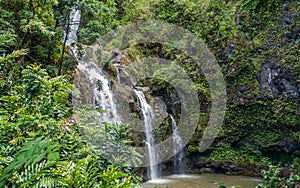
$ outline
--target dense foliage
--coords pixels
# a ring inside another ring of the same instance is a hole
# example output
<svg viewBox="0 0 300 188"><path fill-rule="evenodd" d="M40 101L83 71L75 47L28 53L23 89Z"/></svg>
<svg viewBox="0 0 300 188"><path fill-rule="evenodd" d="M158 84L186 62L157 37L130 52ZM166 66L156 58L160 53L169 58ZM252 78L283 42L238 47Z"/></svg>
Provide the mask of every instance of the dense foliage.
<svg viewBox="0 0 300 188"><path fill-rule="evenodd" d="M70 93L73 87L71 83L71 75L76 65L76 61L70 54L69 48L63 45L63 33L69 23L68 17L73 6L82 6L85 15L90 15L86 18L90 20L99 13L91 12L97 10L101 6L107 5L96 1L76 5L76 1L62 1L48 0L44 1L36 0L21 0L11 1L1 0L0 15L1 26L0 41L0 145L0 187L135 187L134 182L139 181L133 173L133 169L122 168L116 164L111 164L98 153L91 149L82 136L73 114L70 98ZM121 134L128 135L128 128L117 129L121 125L110 125L111 129L116 127L115 134ZM97 5L96 9L91 8ZM96 24L102 27L101 23Z"/></svg>
<svg viewBox="0 0 300 188"><path fill-rule="evenodd" d="M203 74L199 73L199 68L184 54L161 44L143 44L129 47L129 54L132 59L142 57L155 56L171 60L184 68L194 82L200 99L202 116L196 132L186 148L189 157L200 161L236 164L250 170L243 174L254 174L248 166L255 166L262 170L263 183L257 187L291 187L299 185L300 167L300 130L299 97L289 91L287 87L293 85L300 86L300 16L300 3L296 0L287 1L271 0L242 0L236 1L214 0L209 1L183 0L108 0L104 1L94 0L0 0L0 156L0 187L135 187L140 180L135 169L120 166L125 162L121 155L116 157L114 165L103 158L102 150L96 151L89 146L89 141L82 136L82 124L78 123L71 104L72 76L77 63L66 43L65 33L71 23L69 18L72 7L77 7L83 11L78 35L80 44L92 44L98 38L112 29L132 22L153 19L163 20L184 27L203 40L214 54L223 72L227 86L228 100L224 124L215 144L204 153L198 153L198 145L207 122L210 102L208 85ZM123 139L125 145L131 144L130 131L126 125L100 123L100 130L109 132L111 146ZM276 96L271 88L262 88L261 70L265 67L278 70L279 75L272 84L278 89ZM152 80L144 84L154 85L161 91L167 93L172 89L160 81ZM290 167L288 175L283 175L280 170L285 167ZM137 158L133 162L139 163L139 156L135 153L124 153Z"/></svg>

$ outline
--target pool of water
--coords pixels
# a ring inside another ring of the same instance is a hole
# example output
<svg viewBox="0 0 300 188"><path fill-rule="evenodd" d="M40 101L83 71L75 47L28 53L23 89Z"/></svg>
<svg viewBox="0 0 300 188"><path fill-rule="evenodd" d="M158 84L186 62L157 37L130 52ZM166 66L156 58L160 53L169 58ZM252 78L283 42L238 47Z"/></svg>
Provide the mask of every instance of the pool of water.
<svg viewBox="0 0 300 188"><path fill-rule="evenodd" d="M222 183L228 187L234 186L242 188L255 188L256 185L260 182L260 178L241 176L232 176L221 174L208 173L206 174L197 175L181 174L177 175L165 176L159 179L149 181L142 184L142 188L154 188L155 186L158 188L164 188L168 185L168 188L218 188L221 183L222 185Z"/></svg>

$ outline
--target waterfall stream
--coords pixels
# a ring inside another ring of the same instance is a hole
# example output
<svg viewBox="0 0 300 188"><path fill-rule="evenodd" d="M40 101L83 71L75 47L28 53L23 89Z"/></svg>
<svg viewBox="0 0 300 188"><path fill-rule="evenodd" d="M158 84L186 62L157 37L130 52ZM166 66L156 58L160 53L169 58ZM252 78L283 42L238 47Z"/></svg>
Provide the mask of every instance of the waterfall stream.
<svg viewBox="0 0 300 188"><path fill-rule="evenodd" d="M158 178L158 169L156 152L154 147L154 135L152 134L154 118L154 115L152 107L148 104L146 99L144 93L141 91L134 90L135 94L136 94L138 99L138 103L139 107L143 114L144 125L145 131L145 137L146 135L145 142L147 147L149 160L150 165L149 167L150 175L150 179L153 180Z"/></svg>
<svg viewBox="0 0 300 188"><path fill-rule="evenodd" d="M182 150L183 146L183 141L180 134L179 130L177 126L177 124L173 116L170 114L171 121L172 125L172 132L173 144L174 162L174 171L181 174L185 172L184 169L184 164L183 162L184 154Z"/></svg>
<svg viewBox="0 0 300 188"><path fill-rule="evenodd" d="M77 30L78 32L81 16L81 10L75 6L73 7L72 8L70 14L69 23L68 28L69 26L69 32L67 36L67 38L66 45L68 46L72 46L70 45L77 42ZM77 4L79 1L80 0L77 0Z"/></svg>
<svg viewBox="0 0 300 188"><path fill-rule="evenodd" d="M111 89L110 88L110 81L105 75L98 65L92 62L86 63L80 61L77 67L89 80L92 84L89 86L92 87L92 103L95 105L100 107L104 111L102 115L102 121L110 123L121 123L120 118L117 111L117 107L114 101L113 93Z"/></svg>
<svg viewBox="0 0 300 188"><path fill-rule="evenodd" d="M120 68L116 65L113 66L116 68L116 77L118 84L121 84L120 72Z"/></svg>
<svg viewBox="0 0 300 188"><path fill-rule="evenodd" d="M92 62L86 62L78 60L78 64L77 68L84 74L85 78L87 78L88 83L90 83L92 99L91 100L93 104L98 106L104 111L102 114L102 121L110 123L121 123L120 118L118 114L116 105L114 101L113 93L110 86L110 82L109 78L105 75L98 65ZM81 10L74 6L70 13L69 32L67 38L66 45L70 46L76 57L76 48L71 46L72 44L77 42L77 34L79 27L81 16Z"/></svg>

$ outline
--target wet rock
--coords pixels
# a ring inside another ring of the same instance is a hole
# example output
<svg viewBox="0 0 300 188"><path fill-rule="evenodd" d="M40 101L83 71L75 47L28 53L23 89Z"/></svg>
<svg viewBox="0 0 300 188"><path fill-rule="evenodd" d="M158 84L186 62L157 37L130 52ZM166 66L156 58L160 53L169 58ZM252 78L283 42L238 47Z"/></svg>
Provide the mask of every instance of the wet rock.
<svg viewBox="0 0 300 188"><path fill-rule="evenodd" d="M258 76L258 80L260 84L259 86L259 90L262 98L277 98L280 96L288 97L297 98L300 96L299 90L290 72L281 68L280 64L275 62L267 61L262 67L260 72Z"/></svg>
<svg viewBox="0 0 300 188"><path fill-rule="evenodd" d="M215 173L215 169L211 168L207 168L209 167L205 168L201 168L200 171L202 173Z"/></svg>
<svg viewBox="0 0 300 188"><path fill-rule="evenodd" d="M280 150L282 150L286 152L287 153L298 150L300 149L299 143L286 141L281 140L283 141L280 141L278 145L280 148Z"/></svg>
<svg viewBox="0 0 300 188"><path fill-rule="evenodd" d="M138 90L142 91L143 92L147 92L149 89L149 87L140 87L136 86L135 88Z"/></svg>
<svg viewBox="0 0 300 188"><path fill-rule="evenodd" d="M188 159L187 163L189 168L188 171L194 173L207 173L205 172L221 173L231 175L236 175L240 174L254 176L259 176L261 171L261 167L252 164L246 163L235 164L231 162L214 162L200 161L196 159L198 158L191 158L191 156L190 156L186 159Z"/></svg>

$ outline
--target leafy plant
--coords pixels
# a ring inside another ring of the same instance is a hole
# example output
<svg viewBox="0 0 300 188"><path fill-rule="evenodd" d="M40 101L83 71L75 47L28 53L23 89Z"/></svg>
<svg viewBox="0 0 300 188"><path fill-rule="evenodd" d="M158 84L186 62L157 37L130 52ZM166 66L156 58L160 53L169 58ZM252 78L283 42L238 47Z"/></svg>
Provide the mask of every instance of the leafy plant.
<svg viewBox="0 0 300 188"><path fill-rule="evenodd" d="M267 10L272 10L270 9L275 8L280 4L280 0L243 0L241 1L242 7L246 10L248 10L256 12Z"/></svg>
<svg viewBox="0 0 300 188"><path fill-rule="evenodd" d="M209 160L215 161L226 162L232 162L236 164L248 162L255 164L257 160L258 159L259 159L262 157L260 152L251 148L242 149L238 150L231 147L230 144L225 143L221 143L217 145L217 146L212 152L209 157Z"/></svg>
<svg viewBox="0 0 300 188"><path fill-rule="evenodd" d="M112 164L116 166L121 166L126 169L130 169L130 166L136 166L141 163L141 158L140 154L136 151L129 145L133 142L130 138L131 134L130 130L127 125L117 123L111 124L105 122L101 122L101 114L102 110L99 111L98 107L94 106L85 106L87 107L78 108L75 113L80 115L77 116L78 125L83 135L87 140L90 145L103 157L109 159Z"/></svg>
<svg viewBox="0 0 300 188"><path fill-rule="evenodd" d="M131 179L132 177L120 171L119 168L113 167L114 166L109 166L107 169L100 174L101 182L101 188L128 188L137 187L137 185L132 183Z"/></svg>
<svg viewBox="0 0 300 188"><path fill-rule="evenodd" d="M256 188L265 188L286 187L291 188L295 187L296 183L300 181L300 176L296 174L292 173L288 176L290 177L284 177L280 175L280 167L277 165L268 164L268 169L264 170L262 170L263 182L257 185Z"/></svg>
<svg viewBox="0 0 300 188"><path fill-rule="evenodd" d="M32 164L28 166L21 172L18 181L15 183L20 183L19 187L32 187L36 188L45 187L50 187L48 188L54 187L52 188L59 186L58 180L56 178L51 176L51 167L53 166L49 166L49 163L45 160L42 161L42 162L34 164ZM11 179L16 178L18 177L14 177Z"/></svg>
<svg viewBox="0 0 300 188"><path fill-rule="evenodd" d="M86 0L80 4L80 7L82 11L82 15L81 24L85 26L84 27L80 29L78 35L81 43L87 44L91 44L95 42L98 38L105 34L112 29L113 29L119 24L117 18L116 20L117 14L116 4L114 0L108 0L104 2L103 1L91 0Z"/></svg>
<svg viewBox="0 0 300 188"><path fill-rule="evenodd" d="M99 185L99 179L98 175L99 173L99 169L97 166L97 158L92 158L92 156L88 156L86 157L78 160L76 163L71 161L62 161L57 164L57 168L53 170L53 172L56 176L57 181L58 180L62 187L77 188L83 187L88 188L98 187Z"/></svg>
<svg viewBox="0 0 300 188"><path fill-rule="evenodd" d="M33 182L37 179L39 179L35 176L40 176L42 171L50 167L54 165L59 159L59 155L58 151L60 146L54 143L48 139L44 139L42 136L33 140L26 142L19 152L17 152L15 156L13 161L4 169L0 178L0 187L4 186L9 180L13 184L17 184L22 183L25 187ZM19 174L19 170L22 172Z"/></svg>

